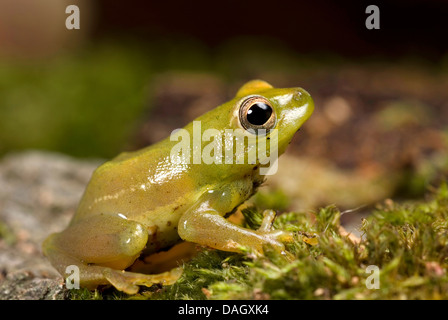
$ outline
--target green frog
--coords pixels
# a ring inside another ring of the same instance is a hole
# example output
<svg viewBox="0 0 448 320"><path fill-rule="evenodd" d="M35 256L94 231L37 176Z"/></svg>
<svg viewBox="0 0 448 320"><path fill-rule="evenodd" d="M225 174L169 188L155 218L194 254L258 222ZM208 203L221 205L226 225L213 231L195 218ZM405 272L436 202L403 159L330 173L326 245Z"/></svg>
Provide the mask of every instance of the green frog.
<svg viewBox="0 0 448 320"><path fill-rule="evenodd" d="M65 230L51 235L43 242L43 251L57 271L64 275L68 266L76 265L79 269L79 282L82 287L93 289L101 285L111 285L129 294L137 293L140 286L150 286L156 283L168 285L174 283L180 276L183 270L179 267L158 274L144 274L127 270L138 259L171 247L183 240L225 251L240 252L245 248L263 255L263 246L268 245L283 253L284 243L292 239L292 233L271 228L276 214L272 211L266 211L261 227L257 230L249 230L231 222L226 218L252 195L263 182L273 155L282 155L294 135L313 112L314 106L311 96L302 88L275 88L265 81L253 80L242 86L233 99L204 114L182 129L173 132L171 136L155 144L134 152L125 152L98 167L91 177L74 216ZM179 148L181 132L182 136L206 133L208 129L213 129L215 148L210 148L213 139L201 137L192 144L186 143L184 148ZM203 159L194 155L188 157L188 151L208 154L213 161L197 161ZM241 148L225 139L230 131L235 141L247 141ZM264 146L271 152L255 152L256 148L248 140Z"/></svg>

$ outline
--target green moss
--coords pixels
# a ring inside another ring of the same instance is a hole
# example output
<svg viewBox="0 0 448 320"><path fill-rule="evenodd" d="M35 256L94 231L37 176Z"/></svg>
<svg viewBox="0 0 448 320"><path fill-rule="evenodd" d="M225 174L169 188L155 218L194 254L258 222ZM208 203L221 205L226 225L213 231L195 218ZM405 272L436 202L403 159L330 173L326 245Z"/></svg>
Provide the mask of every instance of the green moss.
<svg viewBox="0 0 448 320"><path fill-rule="evenodd" d="M262 209L270 209L283 211L290 205L290 201L287 195L281 189L277 189L270 192L259 191L254 195L253 199L256 206Z"/></svg>
<svg viewBox="0 0 448 320"><path fill-rule="evenodd" d="M16 62L0 62L0 112L0 135L2 142L0 146L0 155L10 151L31 148L53 150L77 156L90 157L110 157L116 155L123 147L133 133L136 122L142 115L150 97L147 86L152 70L146 56L133 48L121 48L105 44L96 46L92 51L87 50L32 64Z"/></svg>
<svg viewBox="0 0 448 320"><path fill-rule="evenodd" d="M5 244L11 245L15 244L16 240L17 242L16 236L13 231L12 231L8 225L0 221L0 239L1 239L7 243Z"/></svg>
<svg viewBox="0 0 448 320"><path fill-rule="evenodd" d="M103 298L102 294L97 290L90 291L90 290L83 288L79 289L74 289L70 290L70 298L73 300L102 300Z"/></svg>
<svg viewBox="0 0 448 320"><path fill-rule="evenodd" d="M448 187L445 183L433 191L427 201L413 202L398 204L388 201L374 209L370 216L362 221L361 231L362 235L358 242L350 240L340 229L340 211L334 206L324 207L313 215L294 212L282 214L275 221L274 227L295 232L295 240L285 246L291 255L286 257L267 247L265 257L258 257L249 252L242 254L229 253L205 248L194 258L184 265L185 271L180 280L172 286L142 289L140 294L129 298L150 299L448 299ZM253 207L242 210L246 218L245 227L258 228L262 219L262 213ZM366 284L371 282L372 273L367 270L368 265L378 267L379 289L369 289ZM308 240L318 238L317 244L312 245L313 241Z"/></svg>

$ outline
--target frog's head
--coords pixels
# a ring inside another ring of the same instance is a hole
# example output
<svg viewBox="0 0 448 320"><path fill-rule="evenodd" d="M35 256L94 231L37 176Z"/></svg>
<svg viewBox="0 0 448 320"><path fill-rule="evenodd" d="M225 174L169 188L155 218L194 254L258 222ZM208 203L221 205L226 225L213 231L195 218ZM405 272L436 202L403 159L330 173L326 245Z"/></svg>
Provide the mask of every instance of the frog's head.
<svg viewBox="0 0 448 320"><path fill-rule="evenodd" d="M242 86L236 94L235 101L232 112L232 127L242 128L245 132L245 135L257 141L257 163L262 165L267 164L271 165L276 158L284 152L295 134L306 120L310 117L314 109L314 104L310 95L303 88L274 88L266 82L259 80L253 80ZM255 153L254 148L245 150L248 155ZM260 152L260 146L266 146L267 153Z"/></svg>
<svg viewBox="0 0 448 320"><path fill-rule="evenodd" d="M195 127L203 138L199 137L199 144L193 143L193 153L198 150L202 152L202 159L200 153L197 161L192 163L201 163L200 160L208 164L217 164L210 170L201 170L205 172L214 172L225 180L224 174L232 177L239 175L246 175L260 166L260 175L265 175L273 164L277 164L277 157L284 152L294 135L313 112L314 104L310 95L304 90L300 88L274 88L266 82L259 80L255 80L247 83L239 89L234 99L210 111L189 124L186 128L195 138ZM228 139L229 130L232 136ZM200 148L194 146L201 144Z"/></svg>
<svg viewBox="0 0 448 320"><path fill-rule="evenodd" d="M269 132L277 131L278 137L278 150L279 154L283 153L295 134L306 120L310 117L314 109L314 104L312 99L308 92L301 88L273 88L269 83L259 80L253 80L242 86L237 93L236 98L240 100L237 102L238 117L238 125L245 130L254 134L260 133L257 138L262 140L264 136L264 132L267 132L266 139L273 139Z"/></svg>

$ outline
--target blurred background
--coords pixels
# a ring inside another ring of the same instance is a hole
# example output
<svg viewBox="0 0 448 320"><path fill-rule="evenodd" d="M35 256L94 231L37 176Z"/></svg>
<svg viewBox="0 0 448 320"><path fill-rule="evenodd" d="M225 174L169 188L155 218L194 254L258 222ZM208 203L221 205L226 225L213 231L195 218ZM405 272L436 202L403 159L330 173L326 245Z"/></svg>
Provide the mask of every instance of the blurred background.
<svg viewBox="0 0 448 320"><path fill-rule="evenodd" d="M430 187L444 178L448 170L447 144L448 140L448 2L441 0L417 1L375 1L380 10L380 30L368 30L365 26L367 1L227 1L220 3L202 0L191 2L153 1L138 0L129 2L98 0L0 0L0 158L8 159L22 151L33 150L56 152L80 159L109 159L124 150L135 150L164 138L174 129L185 125L199 115L232 98L239 86L251 79L260 78L277 87L302 86L314 97L316 107L315 113L296 136L287 153L280 161L278 174L271 177L254 200L258 205L283 210L310 210L333 203L345 210L368 207L385 199L415 199L423 196ZM67 6L73 4L80 8L80 30L68 30L65 26Z"/></svg>

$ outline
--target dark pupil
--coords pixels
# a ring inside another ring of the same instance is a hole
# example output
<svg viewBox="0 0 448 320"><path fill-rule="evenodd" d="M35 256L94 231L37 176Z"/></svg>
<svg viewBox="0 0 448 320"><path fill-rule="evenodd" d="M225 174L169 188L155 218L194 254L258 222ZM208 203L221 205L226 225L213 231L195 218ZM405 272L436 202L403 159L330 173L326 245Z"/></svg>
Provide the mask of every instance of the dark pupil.
<svg viewBox="0 0 448 320"><path fill-rule="evenodd" d="M247 121L252 124L255 125L262 125L268 121L272 113L272 111L271 107L264 103L256 103L250 107L247 113Z"/></svg>

